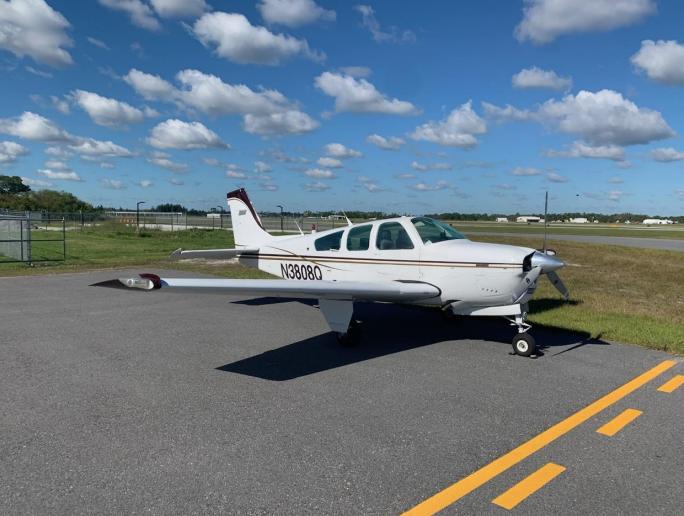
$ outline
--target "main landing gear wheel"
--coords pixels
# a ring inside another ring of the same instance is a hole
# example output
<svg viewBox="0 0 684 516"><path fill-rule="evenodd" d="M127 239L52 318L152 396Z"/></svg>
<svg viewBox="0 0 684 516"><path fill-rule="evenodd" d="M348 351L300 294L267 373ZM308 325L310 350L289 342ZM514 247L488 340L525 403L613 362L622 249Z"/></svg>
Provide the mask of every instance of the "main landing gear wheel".
<svg viewBox="0 0 684 516"><path fill-rule="evenodd" d="M337 339L339 344L345 347L353 347L359 344L361 337L361 331L359 323L356 320L352 319L346 333L337 333Z"/></svg>
<svg viewBox="0 0 684 516"><path fill-rule="evenodd" d="M513 349L516 354L521 356L528 357L536 353L536 346L534 338L530 335L526 333L518 333L514 338L512 342Z"/></svg>

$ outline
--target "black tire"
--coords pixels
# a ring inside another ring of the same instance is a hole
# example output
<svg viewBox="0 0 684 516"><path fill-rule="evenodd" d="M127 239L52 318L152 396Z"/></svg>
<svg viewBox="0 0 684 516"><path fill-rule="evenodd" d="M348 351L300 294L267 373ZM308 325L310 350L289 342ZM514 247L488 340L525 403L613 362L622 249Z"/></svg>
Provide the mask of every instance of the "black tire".
<svg viewBox="0 0 684 516"><path fill-rule="evenodd" d="M512 342L513 350L516 354L521 356L528 357L535 354L537 349L535 341L533 337L527 333L518 333L514 338Z"/></svg>

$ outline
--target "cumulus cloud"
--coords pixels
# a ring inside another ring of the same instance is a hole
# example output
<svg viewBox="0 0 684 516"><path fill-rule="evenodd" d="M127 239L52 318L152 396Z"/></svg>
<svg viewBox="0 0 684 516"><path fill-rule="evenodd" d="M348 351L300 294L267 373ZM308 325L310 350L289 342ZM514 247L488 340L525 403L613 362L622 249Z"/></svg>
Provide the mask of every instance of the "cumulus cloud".
<svg viewBox="0 0 684 516"><path fill-rule="evenodd" d="M89 138L78 138L75 142L69 145L69 148L83 157L90 157L94 158L99 157L132 157L133 153L127 149L110 141L102 141Z"/></svg>
<svg viewBox="0 0 684 516"><path fill-rule="evenodd" d="M372 33L373 39L377 42L406 43L413 43L416 39L415 34L410 30L401 30L395 26L391 26L383 29L375 16L375 11L370 5L357 5L353 8L362 15L362 26Z"/></svg>
<svg viewBox="0 0 684 516"><path fill-rule="evenodd" d="M70 98L85 111L96 124L108 127L115 127L135 123L139 123L143 121L145 117L145 112L124 102L110 98L104 97L92 92L81 90L76 90L70 93ZM152 110L147 114L156 114Z"/></svg>
<svg viewBox="0 0 684 516"><path fill-rule="evenodd" d="M330 185L327 184L320 181L316 181L316 182L309 183L304 185L304 189L307 191L314 192L322 192L327 190L331 188Z"/></svg>
<svg viewBox="0 0 684 516"><path fill-rule="evenodd" d="M362 153L356 150L349 148L344 145L340 143L331 143L324 146L324 149L327 155L335 158L342 159L355 158L362 157Z"/></svg>
<svg viewBox="0 0 684 516"><path fill-rule="evenodd" d="M369 67L361 66L348 66L346 67L342 67L339 69L343 74L348 75L352 77L359 78L365 78L369 77L373 73Z"/></svg>
<svg viewBox="0 0 684 516"><path fill-rule="evenodd" d="M27 56L40 63L56 67L62 67L74 64L71 55L62 47L70 47L74 44L67 34L70 24L62 14L56 11L43 0L11 0L0 2L0 48L8 51L20 58Z"/></svg>
<svg viewBox="0 0 684 516"><path fill-rule="evenodd" d="M407 188L420 192L438 191L453 188L448 182L444 181L439 181L433 185L427 183L421 182L412 185L408 185Z"/></svg>
<svg viewBox="0 0 684 516"><path fill-rule="evenodd" d="M509 106L503 108L483 103L487 115L500 121L538 121L560 132L580 135L585 142L592 146L602 146L609 145L620 146L642 144L671 137L675 134L658 111L640 107L614 90L604 90L593 92L583 90L575 95L569 94L560 100L550 99L534 110L522 110Z"/></svg>
<svg viewBox="0 0 684 516"><path fill-rule="evenodd" d="M169 155L164 153L159 152L155 152L146 160L150 163L170 171L174 173L185 173L188 169L188 165L183 163L178 163L171 160Z"/></svg>
<svg viewBox="0 0 684 516"><path fill-rule="evenodd" d="M541 174L541 172L539 169L532 167L515 167L511 173L516 176L537 176Z"/></svg>
<svg viewBox="0 0 684 516"><path fill-rule="evenodd" d="M180 149L185 150L207 148L229 148L228 145L221 141L218 135L199 122L186 122L176 119L169 119L157 125L150 131L150 135L147 141L151 146L160 149Z"/></svg>
<svg viewBox="0 0 684 516"><path fill-rule="evenodd" d="M234 179L243 179L247 178L247 176L244 172L233 170L229 170L225 172L226 177Z"/></svg>
<svg viewBox="0 0 684 516"><path fill-rule="evenodd" d="M21 175L21 180L23 184L29 186L33 188L44 188L54 186L51 182L38 179L34 179L22 176Z"/></svg>
<svg viewBox="0 0 684 516"><path fill-rule="evenodd" d="M652 150L650 154L652 158L656 161L663 162L668 162L679 161L684 160L684 152L678 151L671 147L666 148L659 148Z"/></svg>
<svg viewBox="0 0 684 516"><path fill-rule="evenodd" d="M335 98L335 108L337 112L376 113L399 115L409 115L416 114L420 111L412 103L388 97L377 90L374 85L362 78L358 79L348 75L329 72L325 72L315 78L315 86L329 96Z"/></svg>
<svg viewBox="0 0 684 516"><path fill-rule="evenodd" d="M380 148L386 150L398 150L405 144L405 140L401 138L397 137L392 137L386 138L380 135L376 134L371 134L366 138L366 142L375 145Z"/></svg>
<svg viewBox="0 0 684 516"><path fill-rule="evenodd" d="M569 149L563 150L550 150L545 153L550 157L577 158L609 159L615 161L624 161L625 157L625 152L623 147L616 145L601 145L593 146L575 141Z"/></svg>
<svg viewBox="0 0 684 516"><path fill-rule="evenodd" d="M573 82L571 78L558 76L555 71L549 70L544 70L534 66L534 67L522 70L512 76L512 86L518 88L543 88L557 90L569 90Z"/></svg>
<svg viewBox="0 0 684 516"><path fill-rule="evenodd" d="M291 27L298 27L320 21L335 21L336 17L335 11L322 8L312 0L263 0L256 5L264 20L270 24L279 24Z"/></svg>
<svg viewBox="0 0 684 516"><path fill-rule="evenodd" d="M25 155L29 152L27 148L17 143L10 141L0 141L0 165L12 163L16 161L19 157Z"/></svg>
<svg viewBox="0 0 684 516"><path fill-rule="evenodd" d="M272 168L268 163L261 161L256 161L254 164L254 168L255 172L260 173L265 173L269 172L273 169Z"/></svg>
<svg viewBox="0 0 684 516"><path fill-rule="evenodd" d="M338 159L325 156L327 157L320 157L317 161L317 165L328 168L339 168L343 167L342 162Z"/></svg>
<svg viewBox="0 0 684 516"><path fill-rule="evenodd" d="M71 170L62 170L54 171L50 169L39 169L38 174L49 179L54 180L76 181L77 182L83 181L79 175L75 172Z"/></svg>
<svg viewBox="0 0 684 516"><path fill-rule="evenodd" d="M631 57L631 62L640 70L645 72L649 78L665 84L674 85L684 85L684 46L673 40L666 41L660 40L656 42L649 40L642 41L640 50Z"/></svg>
<svg viewBox="0 0 684 516"><path fill-rule="evenodd" d="M333 179L337 177L331 170L325 169L316 168L312 169L308 169L303 173L308 177L320 179Z"/></svg>
<svg viewBox="0 0 684 516"><path fill-rule="evenodd" d="M439 162L426 164L417 162L416 160L411 163L411 167L415 170L419 171L440 170L453 170L453 165L449 163Z"/></svg>
<svg viewBox="0 0 684 516"><path fill-rule="evenodd" d="M109 46L107 44L100 40L96 38L90 36L86 38L88 42L89 42L93 45L106 50L110 50Z"/></svg>
<svg viewBox="0 0 684 516"><path fill-rule="evenodd" d="M122 190L126 188L123 181L119 180L106 178L101 178L100 183L104 188L116 190Z"/></svg>
<svg viewBox="0 0 684 516"><path fill-rule="evenodd" d="M203 14L208 8L208 7L204 0L149 0L158 15L164 18L182 18L197 17Z"/></svg>
<svg viewBox="0 0 684 516"><path fill-rule="evenodd" d="M565 0L524 0L523 19L515 29L515 36L520 41L530 40L538 44L544 44L552 41L560 36L572 33L592 31L605 31L633 24L656 12L656 3L652 0L595 0L587 1Z"/></svg>
<svg viewBox="0 0 684 516"><path fill-rule="evenodd" d="M154 185L153 181L145 179L138 181L136 184L142 188L148 188Z"/></svg>
<svg viewBox="0 0 684 516"><path fill-rule="evenodd" d="M230 84L223 81L217 76L190 69L179 71L176 76L180 89L158 76L132 69L123 79L146 99L175 103L187 109L197 110L205 114L218 115L243 115L243 129L252 134L270 135L299 134L312 131L319 126L318 122L299 110L296 105L278 91L263 89L257 92L242 84Z"/></svg>
<svg viewBox="0 0 684 516"><path fill-rule="evenodd" d="M563 183L568 182L567 178L555 172L550 172L547 174L547 178L550 182L559 183Z"/></svg>
<svg viewBox="0 0 684 516"><path fill-rule="evenodd" d="M155 16L151 7L141 0L98 0L101 5L111 9L121 11L127 14L134 25L149 30L157 31L161 29L161 25Z"/></svg>
<svg viewBox="0 0 684 516"><path fill-rule="evenodd" d="M487 133L487 127L485 121L476 114L472 109L470 100L450 113L446 119L437 122L433 121L418 126L410 136L415 140L422 140L436 143L440 145L458 147L466 149L474 147L477 143L476 135Z"/></svg>
<svg viewBox="0 0 684 516"><path fill-rule="evenodd" d="M386 191L386 188L381 188L378 184L374 179L364 176L359 176L357 179L366 190L371 193L377 193L381 192Z"/></svg>
<svg viewBox="0 0 684 516"><path fill-rule="evenodd" d="M192 28L193 35L206 47L215 47L215 53L219 56L241 64L253 64L276 65L286 59L299 55L318 62L322 61L326 58L323 53L311 50L306 40L293 37L288 35L272 33L264 27L252 25L243 14L219 12L205 14L195 22Z"/></svg>

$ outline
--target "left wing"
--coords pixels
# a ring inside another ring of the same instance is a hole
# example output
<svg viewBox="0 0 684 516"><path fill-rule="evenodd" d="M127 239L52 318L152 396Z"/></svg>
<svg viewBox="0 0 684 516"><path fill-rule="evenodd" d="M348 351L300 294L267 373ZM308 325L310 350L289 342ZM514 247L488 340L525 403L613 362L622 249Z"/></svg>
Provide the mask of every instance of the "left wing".
<svg viewBox="0 0 684 516"><path fill-rule="evenodd" d="M140 274L139 277L123 278L98 283L93 286L154 290L165 288L178 289L220 290L228 293L243 294L266 295L280 297L307 298L341 300L389 301L400 302L417 301L438 296L442 293L436 286L427 283L407 281L367 282L319 280L313 281L266 279L163 278L153 274Z"/></svg>

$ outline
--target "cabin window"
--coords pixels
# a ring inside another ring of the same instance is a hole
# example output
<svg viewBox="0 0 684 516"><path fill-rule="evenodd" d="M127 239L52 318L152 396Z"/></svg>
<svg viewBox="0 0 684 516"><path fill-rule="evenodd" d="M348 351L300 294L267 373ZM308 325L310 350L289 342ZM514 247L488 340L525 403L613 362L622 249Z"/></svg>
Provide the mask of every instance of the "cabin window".
<svg viewBox="0 0 684 516"><path fill-rule="evenodd" d="M339 231L323 236L315 240L315 249L318 251L339 250L340 248L343 231Z"/></svg>
<svg viewBox="0 0 684 516"><path fill-rule="evenodd" d="M415 248L408 234L402 225L397 222L388 222L380 225L378 231L376 242L376 247L380 250L411 249Z"/></svg>
<svg viewBox="0 0 684 516"><path fill-rule="evenodd" d="M457 239L465 239L465 236L447 224L427 217L416 217L411 220L421 239L425 244Z"/></svg>
<svg viewBox="0 0 684 516"><path fill-rule="evenodd" d="M367 225L363 226L350 228L347 238L346 246L348 251L364 251L369 249L369 241L372 225Z"/></svg>

